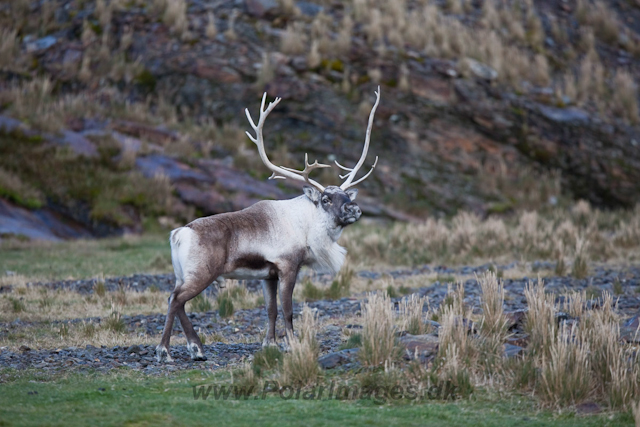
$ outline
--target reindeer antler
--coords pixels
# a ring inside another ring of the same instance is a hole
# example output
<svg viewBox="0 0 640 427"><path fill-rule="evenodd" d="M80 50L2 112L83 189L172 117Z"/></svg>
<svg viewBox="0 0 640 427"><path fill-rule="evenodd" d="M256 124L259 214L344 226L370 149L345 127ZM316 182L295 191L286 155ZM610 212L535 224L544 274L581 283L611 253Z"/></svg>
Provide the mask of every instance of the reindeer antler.
<svg viewBox="0 0 640 427"><path fill-rule="evenodd" d="M364 176L355 182L353 181L358 171L363 164L366 158L370 142L370 137L373 124L374 115L380 100L380 88L378 85L378 89L375 93L377 98L369 116L368 125L366 132L365 143L361 157L356 165L352 168L348 168L341 165L336 161L335 162L337 166L343 170L348 171L348 173L344 175L340 175L340 179L347 179L339 186L343 191L358 184L365 180L373 171L377 164L378 158L377 156L369 172Z"/></svg>
<svg viewBox="0 0 640 427"><path fill-rule="evenodd" d="M250 114L248 109L244 109L251 126L256 133L256 138L247 131L247 136L257 145L260 157L267 168L273 172L269 179L284 179L289 178L294 180L303 181L317 188L320 192L324 192L325 187L314 180L309 178L309 173L313 170L321 168L331 167L330 165L320 164L316 161L312 164L308 164L308 155L305 153L305 168L301 171L289 168L276 166L268 159L265 151L262 130L266 119L269 114L282 99L278 97L272 102L270 102L266 109L264 108L267 94L266 91L263 95L260 110L260 115L258 125L255 124Z"/></svg>

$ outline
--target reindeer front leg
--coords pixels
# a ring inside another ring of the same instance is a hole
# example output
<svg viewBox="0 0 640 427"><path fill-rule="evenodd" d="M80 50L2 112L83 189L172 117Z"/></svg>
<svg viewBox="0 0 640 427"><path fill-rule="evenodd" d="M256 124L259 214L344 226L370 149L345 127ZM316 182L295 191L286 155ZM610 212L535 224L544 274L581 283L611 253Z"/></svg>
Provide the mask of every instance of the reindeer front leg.
<svg viewBox="0 0 640 427"><path fill-rule="evenodd" d="M276 329L277 313L277 299L278 279L274 280L263 280L263 293L268 316L268 325L267 332L262 345L264 347L272 345L276 345L276 337L275 333Z"/></svg>
<svg viewBox="0 0 640 427"><path fill-rule="evenodd" d="M293 292L300 267L299 265L292 268L286 269L280 273L281 301L285 327L285 332L293 334L293 300L292 302Z"/></svg>

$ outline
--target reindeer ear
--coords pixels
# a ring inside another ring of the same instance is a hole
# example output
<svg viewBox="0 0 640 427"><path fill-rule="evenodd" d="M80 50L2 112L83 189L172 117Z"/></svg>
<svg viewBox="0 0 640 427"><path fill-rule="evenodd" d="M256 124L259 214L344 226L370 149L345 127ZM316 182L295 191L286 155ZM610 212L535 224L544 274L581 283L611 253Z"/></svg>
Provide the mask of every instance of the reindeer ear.
<svg viewBox="0 0 640 427"><path fill-rule="evenodd" d="M358 191L358 189L354 188L352 189L348 189L346 192L346 193L349 197L351 201L354 201L356 198Z"/></svg>
<svg viewBox="0 0 640 427"><path fill-rule="evenodd" d="M316 204L320 201L321 194L316 188L309 186L304 186L303 189L304 193L310 200Z"/></svg>

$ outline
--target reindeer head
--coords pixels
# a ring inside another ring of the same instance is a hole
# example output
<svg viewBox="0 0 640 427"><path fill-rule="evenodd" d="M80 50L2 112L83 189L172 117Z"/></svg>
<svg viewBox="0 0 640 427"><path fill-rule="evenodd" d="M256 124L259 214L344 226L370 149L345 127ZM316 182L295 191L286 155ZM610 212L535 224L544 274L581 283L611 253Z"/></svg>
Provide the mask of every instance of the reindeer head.
<svg viewBox="0 0 640 427"><path fill-rule="evenodd" d="M358 191L357 189L349 189L345 191L336 186L329 186L321 193L318 189L305 185L304 190L305 195L320 209L334 221L336 226L343 227L356 222L360 217L362 213L360 208L354 201Z"/></svg>
<svg viewBox="0 0 640 427"><path fill-rule="evenodd" d="M282 99L278 97L265 108L266 92L263 96L260 111L260 116L257 126L253 121L247 108L245 112L251 126L256 133L255 137L246 131L248 137L257 145L261 160L273 173L269 179L284 179L288 178L305 182L310 185L304 187L304 193L317 207L334 220L336 226L343 227L356 222L361 216L361 210L354 201L357 194L357 189L351 188L365 180L374 171L378 160L377 155L369 172L354 182L356 175L366 159L375 112L380 100L380 87L376 92L376 101L371 111L368 122L363 151L359 160L353 168L347 168L335 161L336 165L347 173L339 178L346 180L339 186L331 186L325 187L309 177L310 172L315 169L331 167L330 165L320 164L316 160L313 164L309 164L307 154L305 154L305 167L302 171L285 167L279 167L270 162L266 154L262 132L265 120L269 114Z"/></svg>

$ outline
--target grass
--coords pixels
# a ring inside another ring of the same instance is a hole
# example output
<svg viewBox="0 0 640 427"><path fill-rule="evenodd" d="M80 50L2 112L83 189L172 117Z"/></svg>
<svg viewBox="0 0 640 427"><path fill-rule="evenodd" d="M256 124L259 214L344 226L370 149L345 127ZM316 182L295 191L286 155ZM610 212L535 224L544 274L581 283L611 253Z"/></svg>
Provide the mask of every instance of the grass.
<svg viewBox="0 0 640 427"><path fill-rule="evenodd" d="M571 273L574 277L583 278L589 273L588 262L634 262L640 259L640 223L636 218L640 207L631 210L603 211L584 207L587 202L577 202L569 213L566 208L536 211L520 211L510 217L491 217L484 219L467 212L461 212L449 219L438 219L430 218L418 223L395 223L389 226L370 224L355 224L344 231L341 242L347 247L350 261L354 266L413 266L427 263L449 265L510 262L517 258L524 261L545 260L557 261L557 273L566 273L565 257L571 260ZM438 277L438 281L450 281L449 277Z"/></svg>
<svg viewBox="0 0 640 427"><path fill-rule="evenodd" d="M118 370L107 374L62 375L55 377L29 372L2 371L3 392L0 396L0 424L10 426L48 425L55 426L96 425L197 425L211 423L211 413L216 413L216 419L232 425L262 425L266 426L299 425L302 418L307 426L342 425L358 425L411 426L415 425L444 426L509 426L525 422L529 426L633 426L633 419L629 413L608 414L581 417L570 411L559 414L538 409L530 397L524 396L508 399L495 395L478 395L473 401L413 403L402 401L378 405L369 400L341 401L333 399L316 401L298 399L286 400L280 398L277 393L268 393L265 399L233 400L193 400L193 386L204 384L230 384L227 373L208 373L197 370L170 376L149 376L125 370Z"/></svg>
<svg viewBox="0 0 640 427"><path fill-rule="evenodd" d="M351 286L354 276L354 272L348 267L343 267L343 270L338 275L335 280L333 280L328 288L322 289L315 285L309 277L305 279L302 284L302 290L301 297L306 301L313 301L323 299L337 300L351 295Z"/></svg>
<svg viewBox="0 0 640 427"><path fill-rule="evenodd" d="M106 276L120 276L143 272L168 273L173 271L170 259L170 249L167 236L163 234L147 234L143 236L131 236L94 240L78 240L60 243L7 241L0 242L0 273L12 271L20 275L27 275L31 278L47 280L82 279L94 277L99 274ZM154 262L158 255L163 255L166 261L162 266Z"/></svg>
<svg viewBox="0 0 640 427"><path fill-rule="evenodd" d="M302 319L298 328L298 337L287 332L287 339L290 349L283 357L282 372L282 377L285 382L300 386L304 386L315 383L320 373L320 368L318 363L319 349L319 345L316 337L316 333L318 328L318 313L305 304L302 310Z"/></svg>
<svg viewBox="0 0 640 427"><path fill-rule="evenodd" d="M359 355L360 359L365 366L378 367L387 363L391 363L399 357L399 349L397 346L396 328L394 324L394 319L393 308L389 296L385 293L369 293L367 302L363 303L362 310L363 329L362 332L362 345Z"/></svg>

